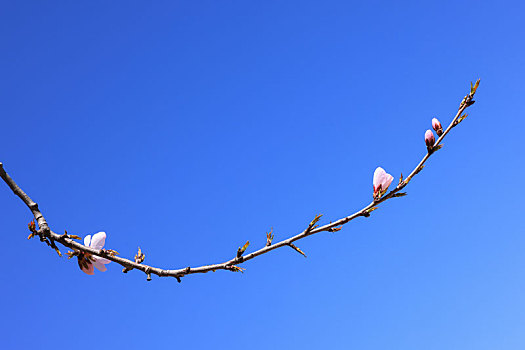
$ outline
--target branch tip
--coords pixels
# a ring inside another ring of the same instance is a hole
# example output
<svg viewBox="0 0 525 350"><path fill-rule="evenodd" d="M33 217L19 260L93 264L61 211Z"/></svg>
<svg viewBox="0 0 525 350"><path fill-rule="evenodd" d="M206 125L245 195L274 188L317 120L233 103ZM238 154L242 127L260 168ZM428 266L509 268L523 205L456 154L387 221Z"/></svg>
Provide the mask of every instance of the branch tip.
<svg viewBox="0 0 525 350"><path fill-rule="evenodd" d="M270 231L266 233L266 237L267 239L265 247L266 246L270 246L272 243L274 236L272 233L273 231L273 226Z"/></svg>
<svg viewBox="0 0 525 350"><path fill-rule="evenodd" d="M134 258L135 262L136 263L141 264L145 259L145 254L142 252L140 247L138 247L138 251Z"/></svg>
<svg viewBox="0 0 525 350"><path fill-rule="evenodd" d="M309 233L310 232L314 229L318 227L317 223L321 218L323 215L324 214L319 214L315 216L315 218L311 221L306 230L305 233Z"/></svg>
<svg viewBox="0 0 525 350"><path fill-rule="evenodd" d="M289 246L296 251L302 255L306 258L307 257L305 253L299 248L292 243L288 243L288 247Z"/></svg>
<svg viewBox="0 0 525 350"><path fill-rule="evenodd" d="M479 87L480 79L479 77L473 86L472 81L471 84L471 88L470 95L473 97L476 92L477 88Z"/></svg>
<svg viewBox="0 0 525 350"><path fill-rule="evenodd" d="M248 240L243 246L238 248L236 256L237 258L241 258L241 257L246 250L250 243L249 242Z"/></svg>

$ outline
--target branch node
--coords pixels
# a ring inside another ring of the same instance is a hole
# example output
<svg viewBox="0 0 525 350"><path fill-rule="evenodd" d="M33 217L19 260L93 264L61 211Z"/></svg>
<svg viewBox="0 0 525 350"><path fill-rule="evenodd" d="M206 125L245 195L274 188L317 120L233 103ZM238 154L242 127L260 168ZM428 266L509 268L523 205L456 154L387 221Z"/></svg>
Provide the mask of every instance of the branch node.
<svg viewBox="0 0 525 350"><path fill-rule="evenodd" d="M147 266L144 271L146 273L147 277L147 281L151 281L151 267Z"/></svg>
<svg viewBox="0 0 525 350"><path fill-rule="evenodd" d="M425 166L426 165L422 165L420 166L419 166L414 174L415 175L422 171Z"/></svg>
<svg viewBox="0 0 525 350"><path fill-rule="evenodd" d="M405 192L398 192L394 194L393 193L392 197L402 197L407 195L407 193Z"/></svg>
<svg viewBox="0 0 525 350"><path fill-rule="evenodd" d="M76 235L72 235L68 234L67 229L66 231L65 229L64 234L60 235L60 239L64 239L66 238L70 239L81 240L81 237L80 237Z"/></svg>
<svg viewBox="0 0 525 350"><path fill-rule="evenodd" d="M224 268L226 269L233 272L239 272L243 273L246 269L235 265L229 265Z"/></svg>
<svg viewBox="0 0 525 350"><path fill-rule="evenodd" d="M319 226L315 224L320 220L323 215L321 214L319 214L315 216L315 217L310 223L305 231L306 234L308 234L314 229L318 227Z"/></svg>
<svg viewBox="0 0 525 350"><path fill-rule="evenodd" d="M332 227L327 229L328 232L333 232L331 233L339 231L342 229L342 225L338 227Z"/></svg>
<svg viewBox="0 0 525 350"><path fill-rule="evenodd" d="M373 207L362 211L361 214L362 216L366 217L370 217L370 213L373 211L378 209L378 207Z"/></svg>

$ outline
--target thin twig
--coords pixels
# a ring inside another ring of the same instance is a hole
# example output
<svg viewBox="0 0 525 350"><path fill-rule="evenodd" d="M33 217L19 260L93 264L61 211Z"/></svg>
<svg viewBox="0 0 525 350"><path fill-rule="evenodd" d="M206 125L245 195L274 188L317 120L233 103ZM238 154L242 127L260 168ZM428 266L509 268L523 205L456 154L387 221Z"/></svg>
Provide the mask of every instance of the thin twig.
<svg viewBox="0 0 525 350"><path fill-rule="evenodd" d="M423 168L425 163L436 150L440 148L440 144L445 137L463 118L459 119L466 108L474 103L473 98L479 83L479 79L462 101L456 115L445 131L436 141L433 148L426 154L410 174L392 190L380 198L375 200L355 213L323 226L315 226L321 217L317 215L305 230L294 236L272 244L273 235L267 239L266 246L246 255L242 255L247 246L239 249L237 254L234 258L222 263L178 269L162 269L142 264L143 260L135 258L136 262L116 256L109 250L97 250L77 242L66 234L61 235L54 232L50 229L38 206L16 183L5 171L1 162L0 165L0 176L17 196L22 200L31 211L40 228L33 233L40 236L41 240L48 240L48 244L57 242L69 248L85 253L102 257L121 265L126 272L135 269L144 272L150 281L152 274L162 277L175 277L180 283L180 278L186 275L219 270L242 271L237 265L284 246L288 246L293 248L304 255L304 253L292 243L308 236L324 231L333 232L340 230L341 226L361 216L370 217L370 212L376 209L378 205L392 198L404 195L401 191ZM139 249L139 255L142 254Z"/></svg>

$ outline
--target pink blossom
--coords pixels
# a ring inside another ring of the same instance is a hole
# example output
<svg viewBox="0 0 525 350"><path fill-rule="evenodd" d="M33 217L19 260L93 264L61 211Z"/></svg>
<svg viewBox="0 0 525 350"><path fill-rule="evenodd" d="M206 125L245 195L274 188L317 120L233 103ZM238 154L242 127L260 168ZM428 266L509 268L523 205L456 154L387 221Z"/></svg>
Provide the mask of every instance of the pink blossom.
<svg viewBox="0 0 525 350"><path fill-rule="evenodd" d="M444 133L443 132L442 125L441 124L437 118L433 118L432 121L432 126L434 130L435 130L439 137L440 136Z"/></svg>
<svg viewBox="0 0 525 350"><path fill-rule="evenodd" d="M82 271L89 275L94 275L94 267L103 272L108 269L104 266L112 261L107 259L86 253L81 253L78 257L80 267ZM92 248L98 250L102 249L105 243L106 236L106 232L98 232L92 236L88 234L84 239L84 245Z"/></svg>
<svg viewBox="0 0 525 350"><path fill-rule="evenodd" d="M388 174L383 168L379 167L375 170L373 177L373 182L374 198L378 198L382 196L387 190L390 185L394 179L392 175Z"/></svg>
<svg viewBox="0 0 525 350"><path fill-rule="evenodd" d="M431 148L433 147L435 142L435 138L433 133L431 130L427 130L425 133L425 142L427 146L427 148Z"/></svg>

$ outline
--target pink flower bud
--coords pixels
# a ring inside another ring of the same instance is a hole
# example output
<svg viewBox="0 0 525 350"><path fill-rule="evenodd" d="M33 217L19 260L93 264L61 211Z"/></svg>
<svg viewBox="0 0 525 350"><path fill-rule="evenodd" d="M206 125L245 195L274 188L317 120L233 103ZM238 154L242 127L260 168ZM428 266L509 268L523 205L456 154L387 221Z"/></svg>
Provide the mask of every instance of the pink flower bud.
<svg viewBox="0 0 525 350"><path fill-rule="evenodd" d="M392 182L394 178L393 177L393 176L387 173L386 172L383 168L379 167L375 170L373 177L373 185L374 195L373 193L374 198L380 198L387 190L389 186Z"/></svg>
<svg viewBox="0 0 525 350"><path fill-rule="evenodd" d="M427 130L425 133L425 142L427 146L429 149L433 148L435 142L435 138L434 135L431 130Z"/></svg>
<svg viewBox="0 0 525 350"><path fill-rule="evenodd" d="M441 124L437 118L433 118L432 121L432 126L433 128L436 132L438 136L441 136L443 133L442 125Z"/></svg>

